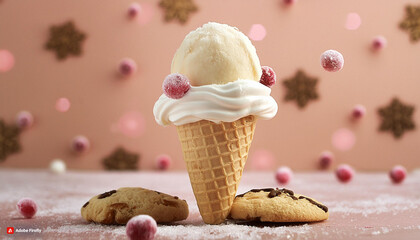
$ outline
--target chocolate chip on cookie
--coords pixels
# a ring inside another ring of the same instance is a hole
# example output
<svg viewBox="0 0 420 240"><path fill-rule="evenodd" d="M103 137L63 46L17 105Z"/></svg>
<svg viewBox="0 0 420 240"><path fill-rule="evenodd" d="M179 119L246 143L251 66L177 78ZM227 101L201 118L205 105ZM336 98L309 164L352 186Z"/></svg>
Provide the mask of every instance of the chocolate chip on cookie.
<svg viewBox="0 0 420 240"><path fill-rule="evenodd" d="M112 195L117 192L116 190L113 190L106 192L99 195L98 198L99 199L107 198L108 197Z"/></svg>

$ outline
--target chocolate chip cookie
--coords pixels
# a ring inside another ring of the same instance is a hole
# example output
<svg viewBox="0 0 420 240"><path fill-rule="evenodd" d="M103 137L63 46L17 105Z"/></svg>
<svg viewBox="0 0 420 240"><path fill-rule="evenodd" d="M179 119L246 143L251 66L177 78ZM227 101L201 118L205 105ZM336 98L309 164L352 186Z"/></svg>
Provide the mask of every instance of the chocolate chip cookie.
<svg viewBox="0 0 420 240"><path fill-rule="evenodd" d="M103 193L92 198L89 201L85 203L81 209L81 214L84 219L91 222L106 224L125 224L133 217L142 214L150 215L152 217L159 223L165 223L187 219L189 213L188 206L185 200L178 199L178 197L142 188L128 188L128 187Z"/></svg>
<svg viewBox="0 0 420 240"><path fill-rule="evenodd" d="M328 219L329 213L327 207L313 199L302 195L296 194L292 191L287 189L279 189L268 188L264 189L253 189L246 193L236 196L233 203L230 214L231 218L239 220L258 220L264 222L314 222Z"/></svg>

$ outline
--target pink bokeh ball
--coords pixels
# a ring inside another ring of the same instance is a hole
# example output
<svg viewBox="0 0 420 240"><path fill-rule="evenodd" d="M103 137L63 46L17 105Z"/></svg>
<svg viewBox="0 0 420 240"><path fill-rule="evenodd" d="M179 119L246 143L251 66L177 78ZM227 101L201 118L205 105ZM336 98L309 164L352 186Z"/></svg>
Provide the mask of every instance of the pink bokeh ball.
<svg viewBox="0 0 420 240"><path fill-rule="evenodd" d="M252 169L255 170L266 170L271 169L274 164L275 160L273 153L267 150L263 149L260 149L253 151L249 158L251 162L250 163Z"/></svg>
<svg viewBox="0 0 420 240"><path fill-rule="evenodd" d="M69 100L69 99L62 97L64 98L59 98L56 102L55 107L57 111L62 112L67 112L70 108L71 104Z"/></svg>
<svg viewBox="0 0 420 240"><path fill-rule="evenodd" d="M11 70L14 66L15 64L15 60L14 56L10 51L6 50L0 49L0 73L3 72L7 72Z"/></svg>
<svg viewBox="0 0 420 240"><path fill-rule="evenodd" d="M362 21L360 15L357 13L351 12L353 13L348 13L347 16L345 25L346 29L351 30L357 30L360 26Z"/></svg>
<svg viewBox="0 0 420 240"><path fill-rule="evenodd" d="M249 32L248 35L249 38L254 41L259 41L263 40L266 36L267 33L265 27L261 24L253 24L251 27Z"/></svg>
<svg viewBox="0 0 420 240"><path fill-rule="evenodd" d="M125 135L126 136L134 138L138 137L143 134L145 127L145 121L143 115L139 112L135 111L131 111L126 113L120 117L116 126L116 130Z"/></svg>
<svg viewBox="0 0 420 240"><path fill-rule="evenodd" d="M353 148L355 144L356 140L356 138L353 132L353 131L350 130L346 128L341 128L334 132L331 139L332 143L333 146L337 149L343 151L347 151Z"/></svg>

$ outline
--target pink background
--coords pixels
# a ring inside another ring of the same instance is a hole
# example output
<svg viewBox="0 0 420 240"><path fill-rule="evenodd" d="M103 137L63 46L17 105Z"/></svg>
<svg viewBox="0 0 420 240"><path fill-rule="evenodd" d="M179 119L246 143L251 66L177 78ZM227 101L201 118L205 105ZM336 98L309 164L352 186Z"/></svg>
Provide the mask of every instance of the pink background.
<svg viewBox="0 0 420 240"><path fill-rule="evenodd" d="M398 141L390 133L378 132L380 120L376 109L388 105L393 97L399 97L403 102L417 106L413 118L419 127L420 42L412 43L407 33L397 27L404 18L406 4L418 4L418 1L366 0L341 1L331 0L302 0L290 7L282 6L281 1L219 0L208 1L196 0L199 11L192 14L185 26L175 22L165 22L163 12L157 5L157 1L139 1L143 10L138 19L130 20L127 16L127 10L132 1L93 0L87 1L57 0L19 1L5 0L0 2L0 50L8 50L14 57L14 66L8 71L0 70L0 118L11 124L20 110L30 111L35 117L35 125L21 134L22 153L10 155L0 167L39 168L47 167L53 158L62 158L71 169L102 169L101 160L119 146L141 154L140 169L151 169L155 167L155 157L163 152L173 157L172 169L185 169L175 127L162 127L156 124L152 111L155 102L162 92L161 85L164 78L169 73L172 56L187 33L209 21L215 21L235 26L247 35L254 24L262 24L266 31L265 39L263 29L256 27L258 41L253 41L262 64L272 66L276 72L279 81L273 88L272 95L279 104L278 116L271 120L258 122L256 132L247 166L248 169L273 169L281 165L303 170L315 169L318 157L324 149L332 151L337 158L334 164L347 163L359 170L386 170L398 163L412 169L420 166L420 132L416 130L407 132ZM78 28L88 35L83 45L83 55L58 62L53 52L44 49L51 25L58 25L72 19ZM301 111L294 102L284 102L285 90L280 81L293 76L298 69L303 69L308 75L319 78L318 91L321 99L310 103ZM336 49L344 55L345 63L343 70L337 73L323 71L319 62L320 54L329 49ZM342 152L333 146L331 140L336 130L348 129L340 132L354 134L356 144L350 149ZM72 153L70 143L73 137L82 134L91 140L91 150L82 156ZM134 59L138 67L136 74L128 79L121 78L117 71L120 60L126 57ZM388 41L387 47L378 53L370 52L370 43L376 35L384 35ZM367 115L356 123L348 118L355 104L363 104L367 109ZM359 13L362 25L356 30L346 30L346 18L349 13ZM57 100L64 97L72 103L67 113L55 110Z"/></svg>

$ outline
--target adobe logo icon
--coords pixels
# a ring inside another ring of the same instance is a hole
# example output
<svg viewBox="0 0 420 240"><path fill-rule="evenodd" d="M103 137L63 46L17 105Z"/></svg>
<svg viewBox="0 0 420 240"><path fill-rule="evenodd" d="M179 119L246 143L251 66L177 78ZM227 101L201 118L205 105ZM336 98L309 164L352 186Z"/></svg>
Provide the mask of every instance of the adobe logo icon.
<svg viewBox="0 0 420 240"><path fill-rule="evenodd" d="M14 228L12 227L7 227L7 234L14 234Z"/></svg>

